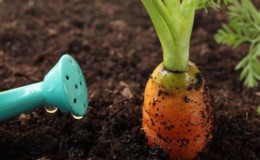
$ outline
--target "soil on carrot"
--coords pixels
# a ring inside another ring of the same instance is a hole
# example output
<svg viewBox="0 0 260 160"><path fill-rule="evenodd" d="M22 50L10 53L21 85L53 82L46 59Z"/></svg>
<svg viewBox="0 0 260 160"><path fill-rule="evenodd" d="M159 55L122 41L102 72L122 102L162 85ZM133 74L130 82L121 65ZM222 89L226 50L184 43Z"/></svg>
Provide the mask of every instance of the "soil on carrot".
<svg viewBox="0 0 260 160"><path fill-rule="evenodd" d="M147 14L139 0L75 0L71 1L67 0L46 1L36 0L3 0L0 4L0 91L2 91L40 81L64 53L70 53L80 64L86 77L89 91L89 109L87 115L82 120L76 120L69 114L59 113L49 114L42 108L12 118L0 123L0 160L11 159L21 160L28 159L49 159L54 160L75 159L87 159L91 160L112 159L160 160L167 159L168 155L158 147L149 148L145 145L147 141L141 128L141 112L143 100L143 92L147 81L154 68L162 61L160 44ZM227 20L223 12L217 13L210 11L207 15L202 12L197 13L191 43L191 60L199 66L207 80L207 83L214 98L213 105L215 109L215 124L214 137L207 150L199 155L198 159L260 159L260 117L255 111L260 102L260 88L252 89L243 88L243 84L239 79L239 73L234 70L236 64L246 54L248 46L244 45L234 51L230 47L217 45L212 37L223 21Z"/></svg>

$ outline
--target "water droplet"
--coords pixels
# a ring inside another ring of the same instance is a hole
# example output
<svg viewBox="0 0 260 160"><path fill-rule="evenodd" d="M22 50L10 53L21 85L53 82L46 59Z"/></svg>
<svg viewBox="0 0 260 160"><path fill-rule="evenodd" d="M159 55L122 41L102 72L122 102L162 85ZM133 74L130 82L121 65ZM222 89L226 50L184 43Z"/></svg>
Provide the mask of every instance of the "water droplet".
<svg viewBox="0 0 260 160"><path fill-rule="evenodd" d="M77 116L72 114L73 118L79 120L83 118L83 116Z"/></svg>
<svg viewBox="0 0 260 160"><path fill-rule="evenodd" d="M55 113L58 109L58 108L51 106L46 106L44 107L46 111L46 112L51 113Z"/></svg>

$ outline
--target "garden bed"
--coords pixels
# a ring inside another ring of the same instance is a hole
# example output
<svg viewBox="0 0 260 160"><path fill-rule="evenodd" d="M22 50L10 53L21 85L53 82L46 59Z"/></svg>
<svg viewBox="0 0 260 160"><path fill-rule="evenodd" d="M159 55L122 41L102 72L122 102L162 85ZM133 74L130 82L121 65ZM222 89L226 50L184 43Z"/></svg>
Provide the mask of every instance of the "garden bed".
<svg viewBox="0 0 260 160"><path fill-rule="evenodd" d="M42 107L31 112L13 118L0 123L0 159L49 159L53 160L76 159L87 159L91 160L102 159L167 159L167 154L162 151L158 147L149 149L146 145L146 140L141 127L141 111L143 100L143 92L149 76L153 70L162 60L160 44L149 18L139 0L126 1L122 0L75 0L71 1L65 0L50 1L30 0L4 0L0 5L0 90L2 91L40 81L58 60L62 54L69 52L80 64L86 77L89 91L89 110L86 116L80 120L75 120L71 115L62 113L48 114ZM213 104L215 109L215 125L214 138L207 151L199 155L199 159L260 159L260 117L255 111L260 102L260 88L252 89L246 89L239 79L239 72L234 71L234 67L247 52L248 46L244 45L235 50L225 46L217 45L214 41L213 36L226 18L223 12L218 13L210 11L207 15L203 12L199 12L196 16L195 24L191 42L191 60L199 66L207 80L208 85L214 98Z"/></svg>

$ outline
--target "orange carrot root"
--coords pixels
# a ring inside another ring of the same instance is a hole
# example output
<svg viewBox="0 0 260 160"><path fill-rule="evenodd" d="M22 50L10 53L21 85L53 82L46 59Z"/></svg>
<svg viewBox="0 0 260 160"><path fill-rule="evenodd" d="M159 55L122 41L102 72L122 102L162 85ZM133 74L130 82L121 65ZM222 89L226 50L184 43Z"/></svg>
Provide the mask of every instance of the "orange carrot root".
<svg viewBox="0 0 260 160"><path fill-rule="evenodd" d="M190 63L189 66L188 71L181 73L173 73L166 70L162 64L158 66L148 81L145 90L143 112L143 124L142 122L143 129L148 139L148 145L152 146L156 145L160 146L169 153L171 159L195 159L198 153L204 150L207 144L212 138L211 134L213 117L213 109L211 105L211 98L207 88L205 85L205 81L202 75L194 64Z"/></svg>

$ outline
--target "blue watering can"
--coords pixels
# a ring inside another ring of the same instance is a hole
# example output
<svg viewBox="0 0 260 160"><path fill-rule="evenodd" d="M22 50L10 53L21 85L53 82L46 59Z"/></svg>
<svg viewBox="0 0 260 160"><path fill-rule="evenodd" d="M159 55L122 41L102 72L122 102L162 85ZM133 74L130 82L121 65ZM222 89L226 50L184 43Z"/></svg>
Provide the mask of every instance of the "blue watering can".
<svg viewBox="0 0 260 160"><path fill-rule="evenodd" d="M45 77L43 81L33 84L6 91L0 92L0 121L4 120L25 112L30 111L38 107L43 106L50 106L45 108L48 113L53 113L59 109L63 112L68 112L72 114L74 118L79 119L83 117L87 110L88 106L88 99L87 86L85 81L84 76L78 64L72 56L65 54L67 55L63 55L56 65L51 69Z"/></svg>

